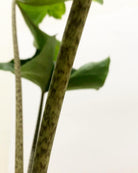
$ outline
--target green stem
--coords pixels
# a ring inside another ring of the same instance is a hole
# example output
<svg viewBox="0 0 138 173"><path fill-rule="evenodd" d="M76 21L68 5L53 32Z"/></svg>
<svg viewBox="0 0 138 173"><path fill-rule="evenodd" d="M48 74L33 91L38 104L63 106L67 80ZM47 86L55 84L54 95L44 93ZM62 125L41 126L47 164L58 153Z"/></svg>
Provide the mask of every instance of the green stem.
<svg viewBox="0 0 138 173"><path fill-rule="evenodd" d="M41 119L42 115L41 117L42 113L42 111L44 99L44 94L46 93L42 92L41 94L40 103L38 115L37 122L35 130L35 132L33 140L33 144L32 145L30 157L28 169L28 173L32 173L33 164L34 160L35 151L36 149L37 141L39 133Z"/></svg>
<svg viewBox="0 0 138 173"><path fill-rule="evenodd" d="M14 63L15 61L14 70L15 74L16 90L16 134L15 158L15 173L23 173L23 120L22 115L22 95L21 78L20 63L18 47L17 35L16 18L16 0L13 0L12 3L12 30L13 40L14 58Z"/></svg>
<svg viewBox="0 0 138 173"><path fill-rule="evenodd" d="M62 43L59 53L55 69L54 68L53 76L51 82L49 91L45 108L41 125L40 132L38 140L37 145L34 162L33 169L32 173L47 173L48 166L52 147L55 134L61 109L65 93L68 83L72 67L76 53L80 40L83 29L87 16L91 4L91 0L74 0L72 6L71 10L66 27L65 31L63 36Z"/></svg>

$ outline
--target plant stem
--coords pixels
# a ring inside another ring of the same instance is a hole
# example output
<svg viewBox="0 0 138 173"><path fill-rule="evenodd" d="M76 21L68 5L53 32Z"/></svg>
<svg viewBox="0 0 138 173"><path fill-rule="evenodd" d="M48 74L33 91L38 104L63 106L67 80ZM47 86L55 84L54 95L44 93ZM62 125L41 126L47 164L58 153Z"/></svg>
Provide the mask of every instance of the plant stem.
<svg viewBox="0 0 138 173"><path fill-rule="evenodd" d="M87 16L91 4L91 0L74 0L72 6L71 10L66 27L65 31L63 36L62 43L59 53L55 69L54 70L52 79L48 95L44 113L41 125L40 132L38 140L37 145L34 162L33 169L32 173L47 173L48 166L52 147L55 134L62 105L65 93L68 83L72 67L76 53L80 40L83 29Z"/></svg>
<svg viewBox="0 0 138 173"><path fill-rule="evenodd" d="M28 173L32 173L32 171L34 159L35 152L38 138L40 126L42 111L44 99L44 94L45 94L42 90L40 101L40 103L38 115L37 122L35 130L35 132L33 140L33 144L32 145L30 157L28 169Z"/></svg>
<svg viewBox="0 0 138 173"><path fill-rule="evenodd" d="M17 35L16 22L16 0L13 0L12 3L12 30L13 40L14 58L14 63L15 61L14 70L15 74L16 90L16 134L15 158L15 173L23 173L23 126L22 109L22 93L21 80L20 63L18 47Z"/></svg>

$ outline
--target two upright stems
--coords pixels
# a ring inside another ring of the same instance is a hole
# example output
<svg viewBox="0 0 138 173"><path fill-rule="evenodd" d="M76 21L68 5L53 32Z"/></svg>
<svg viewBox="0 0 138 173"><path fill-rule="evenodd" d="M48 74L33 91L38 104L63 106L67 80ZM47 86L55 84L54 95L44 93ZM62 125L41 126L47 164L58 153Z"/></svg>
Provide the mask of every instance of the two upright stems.
<svg viewBox="0 0 138 173"><path fill-rule="evenodd" d="M52 147L55 134L62 105L65 93L68 83L70 76L70 74L76 53L80 40L83 29L92 0L74 0L63 37L62 42L53 76L51 82L44 113L42 121L39 135L38 140L35 136L33 146L37 144L36 151L32 150L33 159L30 173L47 173L48 166ZM15 65L16 87L16 144L15 173L23 173L23 132L22 111L22 96L21 81L20 62L18 48L17 36L16 25L16 13L15 8L16 4L16 0L13 0L12 7L12 24L13 34L14 56ZM40 124L36 128L38 131Z"/></svg>

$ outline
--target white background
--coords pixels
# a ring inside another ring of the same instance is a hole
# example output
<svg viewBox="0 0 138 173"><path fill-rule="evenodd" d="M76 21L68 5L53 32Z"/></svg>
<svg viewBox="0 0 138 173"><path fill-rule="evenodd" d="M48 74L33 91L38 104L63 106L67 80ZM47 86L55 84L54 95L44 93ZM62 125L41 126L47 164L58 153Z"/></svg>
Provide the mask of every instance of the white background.
<svg viewBox="0 0 138 173"><path fill-rule="evenodd" d="M74 66L78 67L85 63L92 61L98 61L110 56L111 58L111 63L109 75L103 88L98 91L92 90L84 90L67 92L64 102L55 140L48 173L138 173L138 0L106 0L103 6L93 3L90 11L76 58ZM13 173L14 165L14 140L15 102L14 97L15 93L14 88L14 77L11 73L0 71L0 173ZM25 170L26 170L37 113L40 96L40 89L27 80L23 80L23 94L24 118ZM11 25L11 0L1 1L0 10L0 61L5 62L9 60L13 57L12 48ZM21 57L30 57L34 52L32 45L33 39L23 21L20 14L18 14L18 26ZM51 34L58 34L57 37L61 40L71 2L67 2L68 11L61 21L56 21L48 18L41 24L41 28Z"/></svg>

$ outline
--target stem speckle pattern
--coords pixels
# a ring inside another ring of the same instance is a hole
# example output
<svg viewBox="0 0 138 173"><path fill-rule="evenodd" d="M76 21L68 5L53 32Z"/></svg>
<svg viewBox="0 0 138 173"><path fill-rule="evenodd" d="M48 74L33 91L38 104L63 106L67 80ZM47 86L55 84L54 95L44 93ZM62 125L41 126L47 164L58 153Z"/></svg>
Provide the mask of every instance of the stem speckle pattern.
<svg viewBox="0 0 138 173"><path fill-rule="evenodd" d="M17 35L16 22L16 0L13 0L12 3L12 28L13 40L14 58L15 65L14 66L15 75L16 89L16 140L15 145L16 143L15 150L15 173L23 173L23 127L22 110L22 95L21 80L20 63L18 47Z"/></svg>
<svg viewBox="0 0 138 173"><path fill-rule="evenodd" d="M55 69L54 70L52 79L48 95L44 113L41 125L40 134L38 140L37 146L32 173L47 173L48 166L52 147L55 134L61 109L65 93L68 83L72 67L76 53L80 40L83 29L87 16L91 4L91 0L74 0L72 6L71 10L65 30L62 41L62 44L59 53Z"/></svg>

